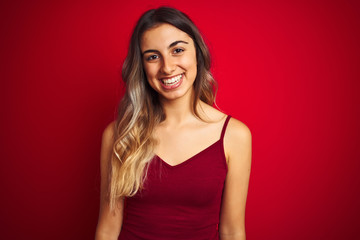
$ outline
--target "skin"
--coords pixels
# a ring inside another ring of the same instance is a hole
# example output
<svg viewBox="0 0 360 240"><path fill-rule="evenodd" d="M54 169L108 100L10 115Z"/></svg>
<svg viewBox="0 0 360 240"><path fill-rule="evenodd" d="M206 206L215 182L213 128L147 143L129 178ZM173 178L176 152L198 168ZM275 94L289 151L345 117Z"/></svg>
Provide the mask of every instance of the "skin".
<svg viewBox="0 0 360 240"><path fill-rule="evenodd" d="M123 209L124 203L122 199L117 201L117 206L114 211L110 211L110 207L106 198L106 192L108 169L108 165L110 162L113 144L114 144L114 134L115 130L114 126L114 122L111 122L106 128L103 133L102 137L102 141L100 159L101 180L100 203L100 209L98 223L95 236L95 240L117 240L121 230L123 215Z"/></svg>
<svg viewBox="0 0 360 240"><path fill-rule="evenodd" d="M169 24L161 24L145 32L141 42L141 48L145 73L151 87L157 92L167 118L154 129L154 137L158 139L159 144L155 147L154 152L170 165L180 164L218 140L225 120L226 115L205 103L199 100L197 108L202 120L195 116L192 110L192 102L193 86L196 76L196 53L193 40L185 33ZM224 138L224 148L228 169L221 208L219 230L221 240L245 240L245 207L249 181L251 162L251 133L247 126L238 120L231 117ZM121 229L123 213L123 200L118 200L118 207L114 212L110 212L105 196L107 168L111 154L114 132L114 122L105 129L103 136L101 155L101 196L99 222L96 233L96 240L117 239ZM174 89L165 89L161 83L161 79L171 77L184 73L180 86Z"/></svg>

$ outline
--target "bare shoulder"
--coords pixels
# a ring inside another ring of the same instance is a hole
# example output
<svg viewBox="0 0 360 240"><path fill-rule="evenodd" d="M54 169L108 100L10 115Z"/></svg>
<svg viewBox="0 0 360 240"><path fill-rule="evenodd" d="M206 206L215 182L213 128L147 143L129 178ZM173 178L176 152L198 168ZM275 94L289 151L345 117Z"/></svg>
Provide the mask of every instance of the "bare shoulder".
<svg viewBox="0 0 360 240"><path fill-rule="evenodd" d="M113 150L114 140L115 125L112 121L104 130L103 132L101 146L100 160L101 180L101 199L105 201L107 198L108 185L109 167L111 163L111 158Z"/></svg>
<svg viewBox="0 0 360 240"><path fill-rule="evenodd" d="M103 132L102 139L102 144L109 145L111 144L112 145L114 141L115 131L115 121L113 121L107 125Z"/></svg>
<svg viewBox="0 0 360 240"><path fill-rule="evenodd" d="M229 121L226 133L227 137L231 142L231 140L238 141L251 141L252 136L251 133L251 132L247 125L246 125L242 122L232 117Z"/></svg>
<svg viewBox="0 0 360 240"><path fill-rule="evenodd" d="M106 164L104 165L107 165L108 160L109 162L110 157L113 147L115 140L115 121L109 123L104 130L102 135L101 150L101 162Z"/></svg>
<svg viewBox="0 0 360 240"><path fill-rule="evenodd" d="M224 140L225 153L228 160L251 154L251 149L252 135L250 129L242 122L232 117L229 121L226 131L225 135Z"/></svg>

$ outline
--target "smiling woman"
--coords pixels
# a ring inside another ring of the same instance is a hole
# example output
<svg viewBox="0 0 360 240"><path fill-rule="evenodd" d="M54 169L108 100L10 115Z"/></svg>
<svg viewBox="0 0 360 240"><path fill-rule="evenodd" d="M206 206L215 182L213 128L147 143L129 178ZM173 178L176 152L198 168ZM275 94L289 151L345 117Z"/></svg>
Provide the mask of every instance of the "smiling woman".
<svg viewBox="0 0 360 240"><path fill-rule="evenodd" d="M96 239L187 239L245 239L245 206L250 172L251 154L251 133L244 124L214 108L216 84L210 72L210 58L208 50L197 28L187 16L176 9L161 7L146 12L139 20L133 32L127 57L123 66L122 76L126 86L126 92L119 106L119 117L104 130L101 154L101 196L99 220L96 233Z"/></svg>

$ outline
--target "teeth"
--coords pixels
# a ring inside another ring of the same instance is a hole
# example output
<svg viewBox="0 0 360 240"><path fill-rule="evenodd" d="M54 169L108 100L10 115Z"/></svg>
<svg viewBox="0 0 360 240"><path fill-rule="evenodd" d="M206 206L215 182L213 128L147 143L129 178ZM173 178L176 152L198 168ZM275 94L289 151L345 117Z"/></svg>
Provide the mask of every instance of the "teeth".
<svg viewBox="0 0 360 240"><path fill-rule="evenodd" d="M168 85L173 85L179 82L182 76L182 74L179 75L169 79L162 79L162 81L165 85L170 86Z"/></svg>

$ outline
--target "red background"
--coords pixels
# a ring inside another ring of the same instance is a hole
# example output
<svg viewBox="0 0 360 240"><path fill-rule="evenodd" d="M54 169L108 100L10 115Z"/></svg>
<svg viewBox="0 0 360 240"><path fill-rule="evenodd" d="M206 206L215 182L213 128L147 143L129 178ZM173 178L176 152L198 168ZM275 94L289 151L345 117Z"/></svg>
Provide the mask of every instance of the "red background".
<svg viewBox="0 0 360 240"><path fill-rule="evenodd" d="M122 91L119 72L126 53L132 27L145 10L165 4L176 7L188 14L202 31L213 57L213 72L220 85L217 100L220 108L248 125L253 135L253 162L247 206L246 225L248 239L359 239L360 191L359 111L360 49L360 7L357 1L277 1L223 1L219 2L199 1L89 1L1 1L0 7L1 41L1 108L0 233L2 239L93 239L98 216L99 194L99 156L102 130L112 119Z"/></svg>

